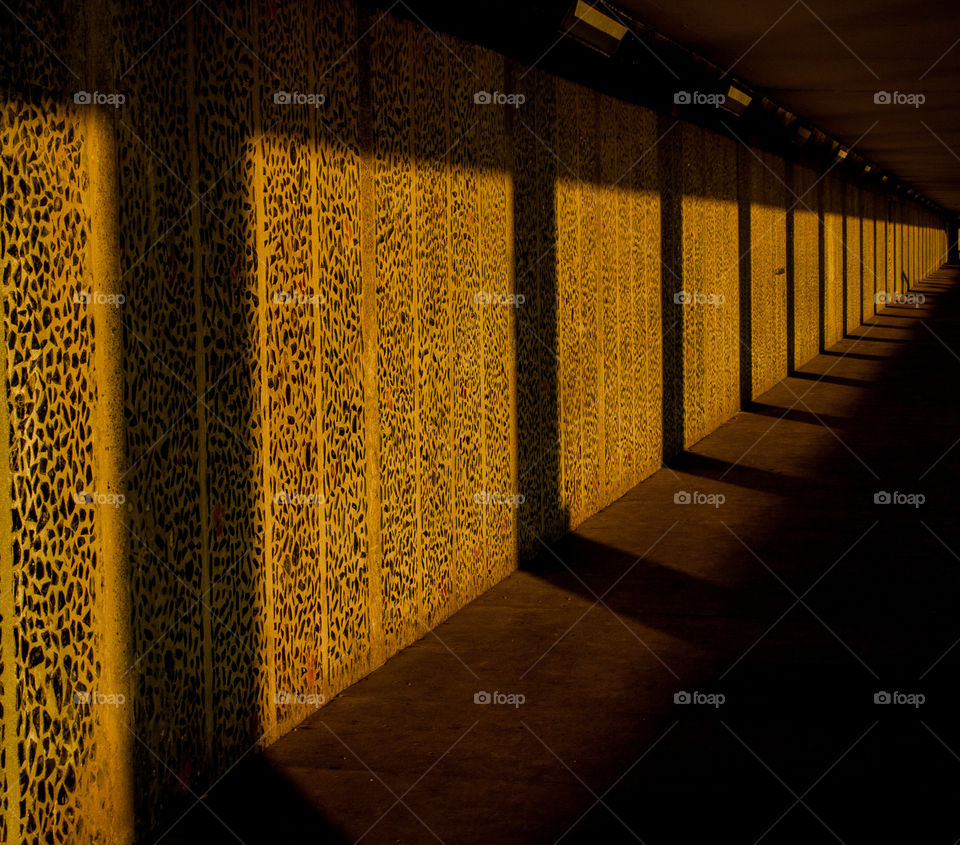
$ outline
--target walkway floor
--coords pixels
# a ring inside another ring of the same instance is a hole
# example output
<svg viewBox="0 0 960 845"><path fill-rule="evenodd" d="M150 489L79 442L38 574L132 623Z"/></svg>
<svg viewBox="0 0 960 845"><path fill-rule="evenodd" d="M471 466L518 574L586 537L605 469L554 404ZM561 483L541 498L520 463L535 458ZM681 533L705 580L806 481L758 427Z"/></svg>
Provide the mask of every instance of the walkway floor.
<svg viewBox="0 0 960 845"><path fill-rule="evenodd" d="M923 307L892 307L764 395L761 400L563 540L307 720L301 727L237 768L159 842L396 842L497 843L582 842L953 843L960 837L960 726L957 676L960 669L960 528L953 499L960 473L960 267L936 272L916 289L927 297ZM677 491L724 495L723 505L673 503ZM522 705L473 703L477 691L523 695ZM875 504L878 491L926 497L924 503ZM883 692L901 703L874 703ZM684 694L702 703L677 703Z"/></svg>

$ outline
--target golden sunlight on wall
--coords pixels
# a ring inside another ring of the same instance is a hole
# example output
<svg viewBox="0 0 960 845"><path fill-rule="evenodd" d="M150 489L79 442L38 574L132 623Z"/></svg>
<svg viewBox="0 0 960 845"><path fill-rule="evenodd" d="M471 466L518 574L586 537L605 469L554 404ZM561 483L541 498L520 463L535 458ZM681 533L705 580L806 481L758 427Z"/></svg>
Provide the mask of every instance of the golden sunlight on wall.
<svg viewBox="0 0 960 845"><path fill-rule="evenodd" d="M680 239L683 298L675 307L682 326L684 446L692 445L736 412L739 405L740 324L738 215L737 198L737 150L734 142L692 126L678 127L682 181Z"/></svg>
<svg viewBox="0 0 960 845"><path fill-rule="evenodd" d="M785 168L783 160L766 153L753 154L746 150L748 158L744 160L748 167L749 213L751 333L750 343L751 373L751 397L758 396L787 375L788 353L787 330L786 196L785 183Z"/></svg>
<svg viewBox="0 0 960 845"><path fill-rule="evenodd" d="M822 220L821 235L823 255L822 334L822 343L827 349L842 339L844 327L844 286L845 246L843 239L843 202L844 184L832 176L827 176L821 184Z"/></svg>
<svg viewBox="0 0 960 845"><path fill-rule="evenodd" d="M793 296L793 363L798 366L818 354L820 339L820 277L822 265L818 241L822 227L819 219L820 207L818 175L813 171L795 164L791 169L791 182L792 230L791 237Z"/></svg>
<svg viewBox="0 0 960 845"><path fill-rule="evenodd" d="M861 322L861 288L865 264L862 252L861 201L862 193L855 185L843 185L844 197L843 237L844 247L844 331L848 333L859 326Z"/></svg>
<svg viewBox="0 0 960 845"><path fill-rule="evenodd" d="M877 266L876 207L877 202L875 192L868 190L863 190L861 194L861 235L862 241L861 256L863 263L861 274L862 281L860 295L860 314L863 320L867 321L874 315L874 298L878 287Z"/></svg>

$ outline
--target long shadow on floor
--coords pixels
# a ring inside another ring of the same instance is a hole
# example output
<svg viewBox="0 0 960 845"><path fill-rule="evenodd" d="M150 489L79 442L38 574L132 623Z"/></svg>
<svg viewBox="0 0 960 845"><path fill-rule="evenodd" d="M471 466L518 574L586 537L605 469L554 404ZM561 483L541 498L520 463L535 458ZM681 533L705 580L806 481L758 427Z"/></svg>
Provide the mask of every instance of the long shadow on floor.
<svg viewBox="0 0 960 845"><path fill-rule="evenodd" d="M955 610L960 589L960 538L952 496L960 463L957 426L960 404L951 348L960 349L958 289L935 293L893 340L883 324L864 327L808 366L831 374L834 384L789 377L732 420L447 621L230 776L205 800L247 843L274 842L309 831L318 841L457 842L635 841L672 843L708 840L782 843L903 841L954 841L960 832L953 801L960 782L960 729L955 718L960 629ZM164 842L211 841L196 832L197 812ZM841 355L867 341L890 354L886 360ZM221 824L204 811L207 834ZM957 273L942 271L935 277L955 282ZM944 343L935 342L919 321L932 328Z"/></svg>

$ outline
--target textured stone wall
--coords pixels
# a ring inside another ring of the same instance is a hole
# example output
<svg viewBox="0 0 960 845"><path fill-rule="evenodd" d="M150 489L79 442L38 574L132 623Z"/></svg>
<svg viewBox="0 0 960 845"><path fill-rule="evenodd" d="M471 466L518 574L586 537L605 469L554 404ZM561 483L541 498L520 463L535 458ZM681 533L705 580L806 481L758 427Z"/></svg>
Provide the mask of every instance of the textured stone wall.
<svg viewBox="0 0 960 845"><path fill-rule="evenodd" d="M876 210L877 202L876 194L870 190L864 190L860 192L861 212L861 261L860 315L865 322L874 314L875 295L879 285L878 272L877 232Z"/></svg>
<svg viewBox="0 0 960 845"><path fill-rule="evenodd" d="M892 292L938 265L945 247L944 227L933 215L651 113L448 37L443 44L412 23L362 15L347 2L136 7L100 2L55 7L29 0L16 13L50 48L5 16L0 151L4 364L0 449L0 842L125 842L175 813L251 747L271 742L311 711L508 574L519 562L656 471L664 457L701 439L788 371L836 340L871 308L874 290ZM80 91L125 97L118 108L74 101ZM523 95L523 105L484 103L478 92Z"/></svg>
<svg viewBox="0 0 960 845"><path fill-rule="evenodd" d="M797 366L819 353L820 339L820 287L822 260L819 244L820 222L820 197L818 177L814 171L800 166L793 166L790 187L792 194L789 203L792 210L788 216L791 226L791 241L792 265L790 269L792 286L793 360Z"/></svg>
<svg viewBox="0 0 960 845"><path fill-rule="evenodd" d="M751 356L751 398L763 393L787 375L788 357L787 316L786 205L785 161L769 154L748 152L749 169L744 178L749 180L749 273L750 325L749 348L740 351Z"/></svg>
<svg viewBox="0 0 960 845"><path fill-rule="evenodd" d="M846 184L844 188L844 217L843 221L844 233L844 332L850 332L859 326L861 322L862 287L865 264L863 253L862 200L864 193L856 185Z"/></svg>
<svg viewBox="0 0 960 845"><path fill-rule="evenodd" d="M844 328L844 294L845 288L844 269L846 265L846 245L844 241L844 202L845 184L829 174L821 183L822 211L820 231L823 257L822 310L822 345L830 347L842 339Z"/></svg>
<svg viewBox="0 0 960 845"><path fill-rule="evenodd" d="M737 199L737 146L734 142L691 125L677 127L677 135L670 142L676 149L675 159L679 169L664 175L673 183L666 189L679 191L679 224L670 234L679 240L678 258L680 297L674 296L673 314L681 342L680 359L682 442L685 447L698 441L736 411L739 403L740 318L738 210Z"/></svg>

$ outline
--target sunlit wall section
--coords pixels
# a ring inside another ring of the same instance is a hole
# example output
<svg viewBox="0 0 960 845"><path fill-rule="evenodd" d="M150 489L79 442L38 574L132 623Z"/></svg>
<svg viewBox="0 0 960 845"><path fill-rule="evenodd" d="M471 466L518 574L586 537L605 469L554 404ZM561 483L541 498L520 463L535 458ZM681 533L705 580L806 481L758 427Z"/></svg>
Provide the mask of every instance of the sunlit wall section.
<svg viewBox="0 0 960 845"><path fill-rule="evenodd" d="M513 220L508 123L503 104L485 102L481 94L505 90L505 61L499 56L457 43L458 59L437 42L423 42L415 26L386 18L377 25L371 49L371 71L376 229L372 260L376 260L382 613L386 654L405 645L457 607L503 577L515 564L517 514L514 387L515 300L512 264Z"/></svg>
<svg viewBox="0 0 960 845"><path fill-rule="evenodd" d="M598 143L598 110L609 101L588 88L576 86L577 131L577 164L572 175L579 181L580 219L580 242L572 283L579 287L580 313L579 333L581 373L580 391L581 413L581 507L579 513L574 513L575 525L599 510L604 459L603 418L603 381L604 367L599 318L602 314L601 302L602 292L602 258L607 246L600 216L607 197L601 196L599 182L601 159Z"/></svg>
<svg viewBox="0 0 960 845"><path fill-rule="evenodd" d="M860 325L860 313L864 267L861 220L862 192L858 186L846 182L843 186L844 196L843 224L844 242L844 293L843 297L844 309L844 330L849 332Z"/></svg>
<svg viewBox="0 0 960 845"><path fill-rule="evenodd" d="M878 302L880 293L886 296L888 280L888 223L887 219L888 211L888 199L883 193L878 193L875 198L874 206L875 216L875 239L876 261L876 288L873 301Z"/></svg>
<svg viewBox="0 0 960 845"><path fill-rule="evenodd" d="M825 348L831 347L841 339L843 334L844 255L843 222L844 184L833 177L828 175L822 182L821 236L823 245L823 288L822 343Z"/></svg>
<svg viewBox="0 0 960 845"><path fill-rule="evenodd" d="M938 268L942 262L946 260L946 254L948 237L942 220L934 219L931 223L931 250L928 263L928 272L932 272Z"/></svg>
<svg viewBox="0 0 960 845"><path fill-rule="evenodd" d="M739 406L739 372L740 348L737 177L737 150L734 142L694 126L684 125L674 140L680 144L681 172L681 243L682 293L675 297L674 309L680 316L682 334L684 446L692 445L734 414Z"/></svg>
<svg viewBox="0 0 960 845"><path fill-rule="evenodd" d="M562 466L560 485L569 525L574 526L660 466L662 433L661 395L662 359L660 220L656 118L652 113L562 81L557 84L556 164L557 180L544 189L555 196L556 254L543 252L544 273L556 272L556 325ZM527 112L520 110L517 116L526 130ZM528 319L521 308L520 321Z"/></svg>
<svg viewBox="0 0 960 845"><path fill-rule="evenodd" d="M449 255L451 231L449 181L445 152L456 139L449 136L450 63L448 50L435 39L423 40L405 32L413 47L411 166L414 172L413 218L415 299L411 304L415 329L416 366L414 400L417 418L417 462L409 470L416 472L418 524L416 536L422 566L415 601L405 622L415 633L419 624L431 628L442 616L450 591L450 560L453 546L452 513L457 492L453 484L452 429L452 350L449 341L451 322ZM435 92L444 92L444 103L437 104Z"/></svg>
<svg viewBox="0 0 960 845"><path fill-rule="evenodd" d="M479 592L504 578L516 565L516 521L517 513L515 459L515 347L514 309L505 304L514 293L513 246L513 198L512 179L508 172L511 152L509 107L477 105L476 143L478 147L479 266L478 289L498 296L482 309L483 345L483 376L484 498L480 503L485 529L484 554L477 568ZM477 50L477 73L484 91L505 92L509 89L504 57L484 50Z"/></svg>
<svg viewBox="0 0 960 845"><path fill-rule="evenodd" d="M377 349L380 445L378 473L380 477L382 628L388 654L404 645L408 623L416 624L421 568L418 540L418 497L417 380L416 295L414 217L415 170L411 165L413 134L413 40L405 35L400 24L386 17L371 34L371 100L375 164Z"/></svg>
<svg viewBox="0 0 960 845"><path fill-rule="evenodd" d="M482 152L477 122L484 107L475 101L475 95L484 91L477 63L478 48L458 42L453 47L464 62L450 61L449 104L450 125L446 161L449 170L450 256L450 334L444 344L451 359L452 465L453 480L450 507L453 533L451 552L453 567L449 607L458 607L477 594L485 580L481 575L486 532L486 506L482 497L485 487L486 448L484 330L487 309L512 307L493 298L504 291L488 291L481 281L484 211L479 191L484 182L479 163Z"/></svg>
<svg viewBox="0 0 960 845"><path fill-rule="evenodd" d="M74 103L74 93L82 90L84 14L82 9L57 10L42 3L26 3L19 10L32 22L36 36L3 28L4 49L0 64L5 100L0 107L0 173L4 196L0 212L0 275L3 285L2 333L4 350L0 508L0 578L0 841L100 841L111 797L98 793L96 770L109 764L108 749L97 745L100 725L113 708L100 700L100 636L104 597L100 589L101 518L122 504L102 500L94 465L98 431L94 331L94 309L106 306L96 297L102 284L90 257L92 198L87 190L86 167L88 106ZM76 29L67 34L62 27L62 14L76 15ZM10 27L18 26L12 15L5 15Z"/></svg>
<svg viewBox="0 0 960 845"><path fill-rule="evenodd" d="M876 194L871 188L863 188L860 193L861 197L861 257L863 262L860 307L861 322L869 321L874 313L875 292L878 288L877 263L876 212Z"/></svg>
<svg viewBox="0 0 960 845"><path fill-rule="evenodd" d="M630 219L630 192L623 182L631 162L626 161L625 103L614 100L600 103L604 116L597 121L596 140L600 161L597 179L600 189L595 196L594 213L598 219L598 267L599 271L597 352L602 393L600 397L601 419L601 451L603 462L600 468L600 500L604 505L618 497L621 491L625 453L634 448L631 420L625 420L621 403L621 385L623 378L622 333L632 333L632 314L620 309L621 281L628 277L632 243L635 238Z"/></svg>
<svg viewBox="0 0 960 845"><path fill-rule="evenodd" d="M741 157L741 166L749 167L749 171L740 177L747 194L742 201L749 203L749 245L741 246L741 253L749 248L751 322L751 335L749 339L751 366L751 397L764 392L787 375L787 301L785 165L783 159L766 153L749 151Z"/></svg>
<svg viewBox="0 0 960 845"><path fill-rule="evenodd" d="M909 237L909 221L908 208L905 203L899 203L898 208L898 240L899 248L898 265L899 293L905 293L909 285L910 262L909 257L910 242Z"/></svg>
<svg viewBox="0 0 960 845"><path fill-rule="evenodd" d="M888 296L890 300L902 291L901 269L903 249L902 242L902 227L900 206L898 200L890 199L890 224L888 228L889 249L888 288Z"/></svg>
<svg viewBox="0 0 960 845"><path fill-rule="evenodd" d="M915 284L918 280L918 273L917 246L918 246L916 234L917 230L917 210L912 206L908 208L909 267L908 274L909 285Z"/></svg>
<svg viewBox="0 0 960 845"><path fill-rule="evenodd" d="M579 139L581 122L588 119L589 94L579 86L561 79L557 84L557 154L559 161L558 177L555 186L555 214L558 230L556 262L557 278L557 338L559 402L562 459L560 484L563 506L569 515L570 524L578 524L584 517L583 491L584 481L584 414L583 379L585 350L581 340L583 332L583 290L579 282L579 258L585 236L583 230L583 192L597 189L580 181L582 151Z"/></svg>
<svg viewBox="0 0 960 845"><path fill-rule="evenodd" d="M921 209L914 209L914 264L915 280L920 281L924 274L924 238L925 210Z"/></svg>
<svg viewBox="0 0 960 845"><path fill-rule="evenodd" d="M668 328L661 320L661 277L664 272L661 253L661 179L656 148L659 136L656 114L630 104L620 106L621 160L614 182L621 195L620 218L618 227L608 227L608 236L625 240L630 250L621 257L618 306L616 326L606 326L604 331L617 331L620 335L620 430L622 434L620 491L625 492L661 467L663 432L662 401L662 379L663 334Z"/></svg>
<svg viewBox="0 0 960 845"><path fill-rule="evenodd" d="M346 355L351 347L349 336L333 340L323 330L331 323L338 324L358 305L347 281L342 296L331 278L332 273L349 277L349 263L335 270L329 266L350 213L339 214L338 227L324 205L345 201L319 153L331 140L323 128L318 106L286 100L291 91L313 96L318 85L315 50L325 53L335 30L330 24L316 41L294 36L310 26L311 12L296 3L259 26L259 44L267 60L263 80L260 150L257 233L264 331L262 423L269 434L265 446L265 492L269 530L273 670L269 721L282 731L308 711L298 698L325 690L324 655L331 645L324 640L327 569L326 500L333 495L335 446L327 453L330 419L323 406L324 393L333 387L323 350L329 342L339 345L338 356ZM351 96L322 80L332 103ZM337 471L336 484L351 477L347 464ZM350 378L344 373L343 390L350 389ZM306 616L303 608L318 609Z"/></svg>
<svg viewBox="0 0 960 845"><path fill-rule="evenodd" d="M904 270L904 287L905 291L914 283L916 276L915 259L914 248L915 244L914 233L914 211L913 207L909 205L905 205L904 210L904 229L905 251L904 261L905 265Z"/></svg>
<svg viewBox="0 0 960 845"><path fill-rule="evenodd" d="M909 260L908 211L905 203L898 203L898 275L899 293L905 293L909 283Z"/></svg>
<svg viewBox="0 0 960 845"><path fill-rule="evenodd" d="M592 182L591 203L584 211L584 220L592 221L596 245L585 248L584 257L594 253L598 264L596 358L598 365L600 450L604 463L599 467L600 499L589 506L592 511L609 503L660 466L662 430L661 403L660 252L659 196L657 188L656 121L653 113L614 99L600 98L596 117L599 169Z"/></svg>
<svg viewBox="0 0 960 845"><path fill-rule="evenodd" d="M792 258L793 298L793 362L799 367L819 352L820 298L820 283L819 218L820 190L817 174L809 169L798 165L791 168L791 190L800 201L791 200L792 209Z"/></svg>
<svg viewBox="0 0 960 845"><path fill-rule="evenodd" d="M321 588L321 652L309 655L314 663L322 658L322 666L304 666L309 685L311 668L325 679L323 689L328 696L361 677L377 659L372 654L375 629L371 604L371 573L368 422L371 411L364 403L369 356L363 332L368 304L364 301L361 256L362 225L361 181L364 170L370 176L360 103L360 55L351 49L362 32L356 14L339 0L327 0L317 13L304 3L304 29L313 34L312 91L325 97L323 106L313 109L318 150L312 160L311 180L317 195L315 228L317 233L312 259L316 268L318 307L314 309L319 357L317 379L320 440L315 462L322 487L324 572Z"/></svg>
<svg viewBox="0 0 960 845"><path fill-rule="evenodd" d="M913 284L919 281L921 276L920 267L921 263L920 258L921 248L920 225L920 210L915 207L911 209L911 272L910 277Z"/></svg>

